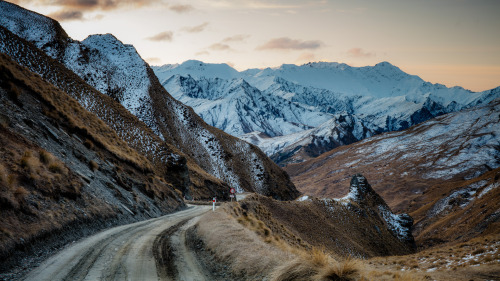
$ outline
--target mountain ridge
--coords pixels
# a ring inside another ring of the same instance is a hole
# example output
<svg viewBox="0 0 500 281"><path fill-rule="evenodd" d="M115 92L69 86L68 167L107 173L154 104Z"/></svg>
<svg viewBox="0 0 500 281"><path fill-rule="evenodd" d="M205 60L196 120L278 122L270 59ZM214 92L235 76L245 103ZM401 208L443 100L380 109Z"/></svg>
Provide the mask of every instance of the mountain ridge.
<svg viewBox="0 0 500 281"><path fill-rule="evenodd" d="M116 102L120 102L128 110L133 113L152 130L159 142L164 141L183 154L191 168L187 170L192 177L194 185L184 184L179 186L187 197L196 196L207 198L217 195L223 198L228 197L228 187L194 189L190 187L202 187L204 180L198 180L209 174L219 180L210 180L214 183L222 181L240 191L255 191L255 187L259 185L258 192L278 198L291 198L299 194L284 172L256 148L207 125L190 109L172 98L164 88L160 86L158 80L147 63L143 61L132 46L123 44L112 35L89 36L83 43L67 37L62 39L67 43L57 51L63 55L54 57L92 86L96 87ZM23 22L26 18L20 18L13 13L13 17L0 19L0 24L11 27L18 22ZM112 123L121 120L120 116L109 117L103 108L98 108L98 116ZM85 97L78 100L85 106L91 106L96 103L93 97ZM0 8L11 9L14 5L1 1ZM134 142L145 142L141 138L133 137L128 140ZM9 52L10 47L3 45L3 51ZM10 52L17 59L22 61L15 52ZM41 73L44 69L32 69ZM45 28L51 29L52 24ZM28 66L31 62L24 61ZM18 6L18 10L25 11ZM189 183L189 176L185 178ZM140 131L131 131L136 134ZM53 54L47 50L47 54Z"/></svg>
<svg viewBox="0 0 500 281"><path fill-rule="evenodd" d="M475 93L460 87L448 88L443 85L426 82L417 76L407 74L397 67L387 62L378 63L374 66L352 67L346 64L322 62L299 65L283 65L277 68L255 69L239 72L234 69L227 74L231 67L223 64L210 64L199 61L189 61L181 64L152 67L164 87L175 97L191 107L211 125L250 142L258 146L280 165L300 162L317 156L319 151L323 152L341 145L346 145L378 133L402 130L440 115L488 102L500 96L500 86L491 90ZM359 137L346 139L332 137L331 132L341 128L319 129L326 124L327 119L334 120L339 114L358 120L369 133L364 136L350 132ZM289 141L287 146L280 146L276 149L269 149L271 140L260 142L259 138L251 137L260 133L273 137L278 144L287 137L296 141ZM235 91L246 92L247 97L235 96ZM317 133L312 137L307 131L317 127ZM304 136L301 140L295 139L301 130ZM239 87L230 81L243 81ZM253 90L249 91L243 84L251 86ZM321 145L312 141L322 139ZM223 85L234 85L229 88ZM224 70L219 74L221 66Z"/></svg>

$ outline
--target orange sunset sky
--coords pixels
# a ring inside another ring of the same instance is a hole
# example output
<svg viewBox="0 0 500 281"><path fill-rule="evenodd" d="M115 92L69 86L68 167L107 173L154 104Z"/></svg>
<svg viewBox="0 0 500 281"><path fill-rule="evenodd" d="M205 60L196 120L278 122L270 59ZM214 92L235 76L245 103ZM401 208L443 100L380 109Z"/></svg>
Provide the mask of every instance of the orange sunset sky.
<svg viewBox="0 0 500 281"><path fill-rule="evenodd" d="M417 75L427 81L453 86L460 86L475 91L481 91L500 86L500 0L366 0L335 1L331 0L293 1L194 0L190 1L139 0L17 0L12 2L60 21L63 27L72 38L82 40L90 34L111 33L126 44L133 44L144 59L152 65L182 62L191 58L212 63L227 63L239 70L279 66L284 63L301 64L312 61L326 61L346 63L352 66L373 65L382 61L387 61L399 67L407 73Z"/></svg>

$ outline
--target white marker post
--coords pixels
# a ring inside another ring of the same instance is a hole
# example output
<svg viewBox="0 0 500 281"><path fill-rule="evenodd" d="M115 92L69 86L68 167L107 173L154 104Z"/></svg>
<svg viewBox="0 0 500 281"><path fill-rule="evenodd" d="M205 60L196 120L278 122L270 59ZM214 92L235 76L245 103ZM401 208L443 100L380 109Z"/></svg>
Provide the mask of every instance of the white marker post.
<svg viewBox="0 0 500 281"><path fill-rule="evenodd" d="M213 211L215 211L215 209L216 197L214 197L213 200Z"/></svg>

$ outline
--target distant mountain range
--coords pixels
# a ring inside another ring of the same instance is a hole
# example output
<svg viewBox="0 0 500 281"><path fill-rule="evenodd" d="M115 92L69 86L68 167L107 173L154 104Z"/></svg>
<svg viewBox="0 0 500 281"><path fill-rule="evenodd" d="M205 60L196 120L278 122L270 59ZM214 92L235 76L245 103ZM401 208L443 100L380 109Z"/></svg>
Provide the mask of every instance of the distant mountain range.
<svg viewBox="0 0 500 281"><path fill-rule="evenodd" d="M469 239L480 234L499 233L496 225L500 219L500 120L500 98L487 104L473 107L437 117L402 131L385 133L345 146L338 147L318 157L299 164L292 164L285 168L301 192L319 197L334 198L342 196L348 192L346 187L352 174L363 172L375 189L394 210L408 212L415 220L413 232L418 244L428 247L436 243Z"/></svg>
<svg viewBox="0 0 500 281"><path fill-rule="evenodd" d="M282 165L303 161L315 157L338 146L352 143L382 132L401 130L443 114L486 103L500 96L500 87L485 92L474 92L458 87L448 88L443 85L426 82L417 76L407 74L388 62L379 63L374 66L352 67L345 64L321 62L301 65L283 65L277 68L253 69L240 72L225 64L209 64L193 60L178 64L152 67L162 84L173 97L190 106L209 124L258 146L276 162Z"/></svg>

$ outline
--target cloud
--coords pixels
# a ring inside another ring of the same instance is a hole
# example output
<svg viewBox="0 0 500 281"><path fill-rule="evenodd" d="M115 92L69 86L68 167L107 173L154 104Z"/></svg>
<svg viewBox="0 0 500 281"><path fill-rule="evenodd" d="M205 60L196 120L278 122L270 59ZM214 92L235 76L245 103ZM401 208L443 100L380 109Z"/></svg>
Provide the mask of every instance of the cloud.
<svg viewBox="0 0 500 281"><path fill-rule="evenodd" d="M35 0L37 1L29 0L16 0L15 3L20 5L29 4L34 2L38 5L55 7L60 9L59 10L49 15L50 16L62 21L67 20L74 20L76 19L83 20L85 12L100 11L106 11L128 7L140 7L150 5L160 1L161 0Z"/></svg>
<svg viewBox="0 0 500 281"><path fill-rule="evenodd" d="M172 41L173 39L173 32L171 31L166 31L162 32L150 37L148 37L145 39L152 41Z"/></svg>
<svg viewBox="0 0 500 281"><path fill-rule="evenodd" d="M215 43L208 47L211 50L220 51L227 50L231 50L231 47L229 45L220 43Z"/></svg>
<svg viewBox="0 0 500 281"><path fill-rule="evenodd" d="M230 42L239 42L243 41L251 36L249 35L237 34L239 35L236 35L224 38L221 42L227 43Z"/></svg>
<svg viewBox="0 0 500 281"><path fill-rule="evenodd" d="M210 4L214 7L221 9L221 8L230 9L242 9L249 10L247 9L260 10L269 10L288 9L299 8L304 6L304 4L289 4L289 1L282 1L286 3L279 3L280 1L275 1L255 0L220 0L216 1L211 1Z"/></svg>
<svg viewBox="0 0 500 281"><path fill-rule="evenodd" d="M151 57L147 58L144 60L150 64L159 64L161 63L161 59L157 57Z"/></svg>
<svg viewBox="0 0 500 281"><path fill-rule="evenodd" d="M203 50L198 52L194 55L199 56L204 55L208 55L211 53L207 52L209 51Z"/></svg>
<svg viewBox="0 0 500 281"><path fill-rule="evenodd" d="M99 10L109 10L116 9L128 6L139 7L150 5L160 1L161 0L35 0L37 1L29 0L20 0L14 1L18 4L26 4L34 2L39 5L60 7L67 10L73 10L77 9L81 12Z"/></svg>
<svg viewBox="0 0 500 281"><path fill-rule="evenodd" d="M179 4L177 5L173 5L169 7L169 9L175 12L180 13L186 13L191 11L194 10L194 7L190 5L183 5Z"/></svg>
<svg viewBox="0 0 500 281"><path fill-rule="evenodd" d="M316 57L315 56L313 53L303 53L297 58L296 62L310 62L314 61Z"/></svg>
<svg viewBox="0 0 500 281"><path fill-rule="evenodd" d="M374 57L375 55L375 53L367 52L360 48L353 48L349 50L348 49L347 54L352 57L363 58Z"/></svg>
<svg viewBox="0 0 500 281"><path fill-rule="evenodd" d="M276 38L272 39L263 45L257 47L257 50L276 49L302 50L309 49L318 49L324 44L320 41L316 40L306 41L291 39L287 37L282 37L280 38Z"/></svg>
<svg viewBox="0 0 500 281"><path fill-rule="evenodd" d="M48 15L50 17L59 21L78 20L83 20L83 13L79 11L65 10L62 10L55 12Z"/></svg>
<svg viewBox="0 0 500 281"><path fill-rule="evenodd" d="M203 22L205 23L196 26L190 27L185 27L181 29L189 33L198 33L203 31L209 24L208 22Z"/></svg>

